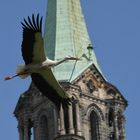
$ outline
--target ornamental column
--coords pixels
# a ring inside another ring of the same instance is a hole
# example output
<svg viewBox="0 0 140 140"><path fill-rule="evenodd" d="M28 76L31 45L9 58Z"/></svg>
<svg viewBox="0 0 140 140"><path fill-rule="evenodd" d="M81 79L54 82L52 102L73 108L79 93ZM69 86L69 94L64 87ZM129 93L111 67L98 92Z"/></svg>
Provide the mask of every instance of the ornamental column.
<svg viewBox="0 0 140 140"><path fill-rule="evenodd" d="M82 135L81 128L81 120L80 115L79 104L77 103L75 104L76 118L76 134L80 136Z"/></svg>
<svg viewBox="0 0 140 140"><path fill-rule="evenodd" d="M64 111L61 105L60 112L60 135L64 135L66 133L65 130L64 117Z"/></svg>
<svg viewBox="0 0 140 140"><path fill-rule="evenodd" d="M115 140L119 140L119 136L118 125L118 117L116 111L114 111L114 123L115 135Z"/></svg>
<svg viewBox="0 0 140 140"><path fill-rule="evenodd" d="M119 136L119 140L125 140L125 132L124 127L125 119L123 115L121 114L119 114L118 119L118 128Z"/></svg>
<svg viewBox="0 0 140 140"><path fill-rule="evenodd" d="M74 130L73 121L73 114L72 105L69 105L68 113L69 119L68 117L69 125L69 130L68 128L69 134L74 134Z"/></svg>
<svg viewBox="0 0 140 140"><path fill-rule="evenodd" d="M125 140L125 118L126 117L122 116L122 140Z"/></svg>
<svg viewBox="0 0 140 140"><path fill-rule="evenodd" d="M23 126L19 125L18 127L19 135L19 140L24 140L24 133Z"/></svg>
<svg viewBox="0 0 140 140"><path fill-rule="evenodd" d="M29 123L27 121L24 126L24 140L30 140L30 134L31 136L30 132Z"/></svg>

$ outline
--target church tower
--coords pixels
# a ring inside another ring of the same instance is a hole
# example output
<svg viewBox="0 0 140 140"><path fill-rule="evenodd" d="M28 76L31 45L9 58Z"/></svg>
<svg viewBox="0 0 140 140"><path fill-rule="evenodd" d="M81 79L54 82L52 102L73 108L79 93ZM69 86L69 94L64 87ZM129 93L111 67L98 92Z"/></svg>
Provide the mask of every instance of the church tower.
<svg viewBox="0 0 140 140"><path fill-rule="evenodd" d="M124 112L127 106L127 101L116 87L108 82L104 77L97 62L94 50L87 30L85 21L80 4L80 0L48 0L45 27L44 38L46 55L51 59L60 59L64 57L69 55L79 57L82 59L80 61L72 62L66 62L52 69L53 72L56 78L60 83L64 90L74 98L74 102L69 106L68 110L63 110L62 106L59 113L54 104L41 94L37 88L32 83L27 91L22 94L21 95L15 109L14 113L16 117L18 122L19 140L88 140L125 140L125 119Z"/></svg>

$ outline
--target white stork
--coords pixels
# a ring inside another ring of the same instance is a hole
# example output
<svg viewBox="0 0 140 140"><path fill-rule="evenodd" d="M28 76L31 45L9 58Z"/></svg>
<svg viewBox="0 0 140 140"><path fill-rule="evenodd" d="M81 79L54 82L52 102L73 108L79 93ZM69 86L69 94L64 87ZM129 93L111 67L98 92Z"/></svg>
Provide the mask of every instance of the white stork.
<svg viewBox="0 0 140 140"><path fill-rule="evenodd" d="M42 30L42 18L43 17L39 18L39 13L36 18L36 20L33 14L32 17L32 21L28 15L28 20L25 20L24 18L24 22L21 22L23 28L23 32L22 51L22 55L25 62L25 65L19 65L17 68L16 75L15 75L11 77L9 76L4 79L7 80L13 79L13 78L18 76L23 79L29 76L31 76L32 80L35 85L41 92L44 95L50 99L59 109L60 107L61 103L63 107L68 107L68 106L70 102L70 98L67 94L62 88L58 82L55 78L51 70L51 67L53 67L57 65L62 63L67 60L79 60L78 58L74 57L66 57L63 59L59 61L54 61L47 58L45 54L44 47L44 43L41 30Z"/></svg>

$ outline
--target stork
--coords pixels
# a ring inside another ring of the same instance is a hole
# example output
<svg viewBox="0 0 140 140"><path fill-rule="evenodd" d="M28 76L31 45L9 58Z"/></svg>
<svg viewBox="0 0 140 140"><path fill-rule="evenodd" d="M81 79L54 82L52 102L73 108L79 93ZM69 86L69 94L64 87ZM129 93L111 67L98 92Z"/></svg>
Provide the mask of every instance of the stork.
<svg viewBox="0 0 140 140"><path fill-rule="evenodd" d="M5 80L9 80L14 78L15 77L19 76L20 78L24 79L29 76L31 76L31 78L36 87L40 90L41 93L49 99L60 109L60 107L61 103L63 107L67 107L70 103L70 98L69 96L63 89L55 78L51 70L51 67L54 67L66 61L67 60L79 60L79 58L75 57L68 56L61 60L51 60L47 58L44 50L44 43L42 35L42 16L40 19L39 14L35 17L33 13L32 18L32 20L28 15L28 20L24 18L24 22L21 22L23 30L23 34L22 49L22 55L25 62L25 63L26 64L17 66L16 75L10 77L10 76L5 77Z"/></svg>

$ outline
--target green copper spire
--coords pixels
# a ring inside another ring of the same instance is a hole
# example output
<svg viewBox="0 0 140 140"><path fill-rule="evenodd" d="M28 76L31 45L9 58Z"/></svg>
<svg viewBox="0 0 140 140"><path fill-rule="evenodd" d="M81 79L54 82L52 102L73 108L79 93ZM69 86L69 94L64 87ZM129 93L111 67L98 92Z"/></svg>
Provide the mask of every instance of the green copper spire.
<svg viewBox="0 0 140 140"><path fill-rule="evenodd" d="M45 47L46 55L51 59L55 59L55 60L63 58L68 55L72 56L81 57L81 61L77 61L76 66L74 61L72 61L66 62L54 68L53 71L58 81L59 80L68 80L72 81L73 80L78 76L88 67L93 63L100 72L100 69L97 63L96 57L93 49L91 43L91 41L88 34L85 22L80 3L80 0L48 0L48 5L46 17L45 32L44 36L45 44L46 49Z"/></svg>

